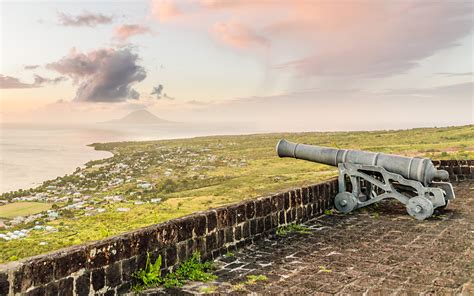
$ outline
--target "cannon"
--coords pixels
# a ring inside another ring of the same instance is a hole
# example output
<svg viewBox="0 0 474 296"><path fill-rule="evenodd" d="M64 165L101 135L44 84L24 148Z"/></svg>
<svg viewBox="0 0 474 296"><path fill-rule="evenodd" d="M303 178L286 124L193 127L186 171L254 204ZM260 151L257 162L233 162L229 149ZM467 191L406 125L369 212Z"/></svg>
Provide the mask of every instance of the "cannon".
<svg viewBox="0 0 474 296"><path fill-rule="evenodd" d="M431 216L436 208L445 208L455 195L446 170L437 170L429 158L414 158L382 153L340 149L295 143L282 139L277 143L276 150L279 157L289 157L306 160L337 167L339 171L338 193L334 199L334 204L337 210L343 213L348 213L356 209L361 208L388 198L393 198L404 204L409 215L419 220L423 220Z"/></svg>

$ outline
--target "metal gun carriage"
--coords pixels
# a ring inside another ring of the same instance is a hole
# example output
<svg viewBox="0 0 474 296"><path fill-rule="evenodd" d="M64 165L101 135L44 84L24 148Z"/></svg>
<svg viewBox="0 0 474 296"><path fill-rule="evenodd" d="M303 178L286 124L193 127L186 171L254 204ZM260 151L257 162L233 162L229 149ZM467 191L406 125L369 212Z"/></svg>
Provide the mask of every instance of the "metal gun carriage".
<svg viewBox="0 0 474 296"><path fill-rule="evenodd" d="M276 150L279 157L290 157L338 167L339 171L339 192L335 198L334 203L337 210L343 213L348 213L358 208L364 207L388 198L396 199L405 205L409 215L419 220L423 220L431 216L436 208L446 207L451 199L455 198L453 187L449 182L449 175L446 171L436 169L430 159L424 158L413 158L381 153L340 149L294 143L282 139L277 143Z"/></svg>

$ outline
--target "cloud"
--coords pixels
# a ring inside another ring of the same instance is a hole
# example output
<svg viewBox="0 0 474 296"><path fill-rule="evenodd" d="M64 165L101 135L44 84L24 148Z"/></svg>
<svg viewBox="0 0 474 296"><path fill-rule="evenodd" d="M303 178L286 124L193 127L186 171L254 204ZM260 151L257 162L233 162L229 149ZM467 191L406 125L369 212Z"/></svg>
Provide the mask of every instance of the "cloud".
<svg viewBox="0 0 474 296"><path fill-rule="evenodd" d="M449 72L439 72L441 73L436 73L436 74L450 77L463 76L469 76L473 77L474 75L474 73L472 72L455 73Z"/></svg>
<svg viewBox="0 0 474 296"><path fill-rule="evenodd" d="M183 14L181 10L175 2L171 0L152 0L150 1L151 11L151 15L155 18L162 22L166 22Z"/></svg>
<svg viewBox="0 0 474 296"><path fill-rule="evenodd" d="M247 1L203 0L193 5L183 6L181 13L183 18L193 16L190 20L202 19L202 25L209 25L209 30L216 38L230 47L247 49L267 47L275 69L301 77L386 77L404 73L418 65L419 61L445 49L456 46L460 40L472 33L473 3L468 1L380 1L376 0L344 1L321 0L317 1L298 0L286 1ZM239 22L226 21L207 24L223 17ZM183 22L184 25L195 26L195 22ZM171 2L167 1L168 5L176 5Z"/></svg>
<svg viewBox="0 0 474 296"><path fill-rule="evenodd" d="M26 83L22 82L17 78L9 76L1 75L0 73L0 89L15 89L36 88L40 87L46 84L55 84L64 81L68 79L65 77L59 77L51 79L43 77L39 75L34 74L34 83Z"/></svg>
<svg viewBox="0 0 474 296"><path fill-rule="evenodd" d="M17 78L0 74L0 89L14 89L31 88L38 87L38 86L34 84L24 83L22 82Z"/></svg>
<svg viewBox="0 0 474 296"><path fill-rule="evenodd" d="M158 86L154 87L151 93L149 94L154 95L155 95L158 100L162 99L162 98L170 100L174 100L175 98L172 97L167 95L166 93L163 93L163 89L164 89L163 85L159 84Z"/></svg>
<svg viewBox="0 0 474 296"><path fill-rule="evenodd" d="M135 24L125 24L117 27L114 32L114 36L119 40L124 41L131 37L137 35L150 34L153 32L152 31L149 27Z"/></svg>
<svg viewBox="0 0 474 296"><path fill-rule="evenodd" d="M138 99L140 94L132 88L132 85L145 79L146 75L145 69L141 66L137 64L139 55L133 54L129 48L116 49L112 48L99 49L91 51L87 53L79 53L73 48L68 55L56 62L48 64L47 68L54 70L73 79L79 85L76 94L75 100L79 101L98 102L117 102L124 101L128 99Z"/></svg>
<svg viewBox="0 0 474 296"><path fill-rule="evenodd" d="M80 27L85 26L90 27L94 27L98 25L111 23L113 21L113 17L101 14L97 14L88 12L83 12L80 14L75 16L67 14L62 12L58 12L58 19L60 24L64 26L69 26Z"/></svg>
<svg viewBox="0 0 474 296"><path fill-rule="evenodd" d="M67 77L61 76L52 79L50 78L46 78L36 74L34 76L34 80L35 80L34 84L40 86L38 85L49 84L56 84L67 80Z"/></svg>
<svg viewBox="0 0 474 296"><path fill-rule="evenodd" d="M214 35L217 39L223 43L232 47L243 49L243 48L262 47L264 48L268 46L269 43L267 39L249 28L239 23L235 22L221 22L214 24L211 30Z"/></svg>
<svg viewBox="0 0 474 296"><path fill-rule="evenodd" d="M32 70L36 69L40 67L40 65L25 65L24 68L26 70Z"/></svg>

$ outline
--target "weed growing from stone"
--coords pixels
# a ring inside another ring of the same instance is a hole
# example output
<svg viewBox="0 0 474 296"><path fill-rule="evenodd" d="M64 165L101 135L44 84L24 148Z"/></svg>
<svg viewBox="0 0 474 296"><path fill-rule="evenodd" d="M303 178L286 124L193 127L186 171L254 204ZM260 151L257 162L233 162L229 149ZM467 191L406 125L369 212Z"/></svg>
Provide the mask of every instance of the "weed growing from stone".
<svg viewBox="0 0 474 296"><path fill-rule="evenodd" d="M277 232L276 230L276 235L281 237L285 237L289 234L294 233L304 234L308 234L310 233L309 228L303 225L299 224L292 223L292 224L285 225L278 227Z"/></svg>
<svg viewBox="0 0 474 296"><path fill-rule="evenodd" d="M205 294L214 293L217 289L217 287L212 285L208 286L202 287L200 289L200 293L201 292Z"/></svg>
<svg viewBox="0 0 474 296"><path fill-rule="evenodd" d="M230 251L228 251L225 255L225 257L233 257L234 255L235 254Z"/></svg>
<svg viewBox="0 0 474 296"><path fill-rule="evenodd" d="M138 283L132 288L137 291L156 286L161 285L165 288L182 287L188 280L206 282L218 278L210 272L213 268L211 261L201 262L201 260L199 252L195 252L189 259L181 263L175 272L167 274L164 278L161 275L161 254L154 263L151 262L149 254L147 254L147 260L144 268L134 273L133 277Z"/></svg>
<svg viewBox="0 0 474 296"><path fill-rule="evenodd" d="M326 209L324 212L325 215L329 216L333 214L333 209Z"/></svg>
<svg viewBox="0 0 474 296"><path fill-rule="evenodd" d="M259 281L267 281L268 279L268 277L264 275L248 275L247 277L247 281L244 283L247 285L253 285L257 283Z"/></svg>
<svg viewBox="0 0 474 296"><path fill-rule="evenodd" d="M333 271L329 269L328 269L324 266L319 266L319 268L321 272L330 273Z"/></svg>

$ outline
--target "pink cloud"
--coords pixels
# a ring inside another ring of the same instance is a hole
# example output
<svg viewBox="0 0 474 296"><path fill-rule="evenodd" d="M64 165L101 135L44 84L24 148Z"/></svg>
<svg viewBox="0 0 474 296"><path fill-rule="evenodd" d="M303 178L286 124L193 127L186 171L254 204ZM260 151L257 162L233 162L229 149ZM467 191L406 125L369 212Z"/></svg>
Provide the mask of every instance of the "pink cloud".
<svg viewBox="0 0 474 296"><path fill-rule="evenodd" d="M264 47L268 48L275 69L293 73L299 76L314 77L324 76L328 77L337 76L384 77L403 73L417 66L419 61L432 55L441 50L456 46L459 40L472 34L472 18L473 4L469 2L429 1L410 2L404 1L363 0L359 1L299 0L286 1L212 0L202 0L191 5L182 5L183 10L178 10L180 15L188 21L181 24L189 26L204 25L209 26L210 33L219 41L231 47L250 50ZM157 1L172 12L177 9L176 2L166 1ZM164 13L167 9L161 9L164 15L169 18L174 13Z"/></svg>
<svg viewBox="0 0 474 296"><path fill-rule="evenodd" d="M171 0L152 0L150 1L151 11L151 15L155 18L162 22L165 22L170 20L181 15L182 13L176 2L175 2Z"/></svg>
<svg viewBox="0 0 474 296"><path fill-rule="evenodd" d="M239 23L233 22L229 22L225 23L221 22L216 24L212 27L211 31L219 41L229 46L242 49L255 47L260 48L264 48L268 46L268 40L264 37L258 34L254 31Z"/></svg>
<svg viewBox="0 0 474 296"><path fill-rule="evenodd" d="M124 41L131 37L137 35L150 34L153 32L152 31L149 27L135 24L125 24L117 27L114 32L114 36L119 40Z"/></svg>

